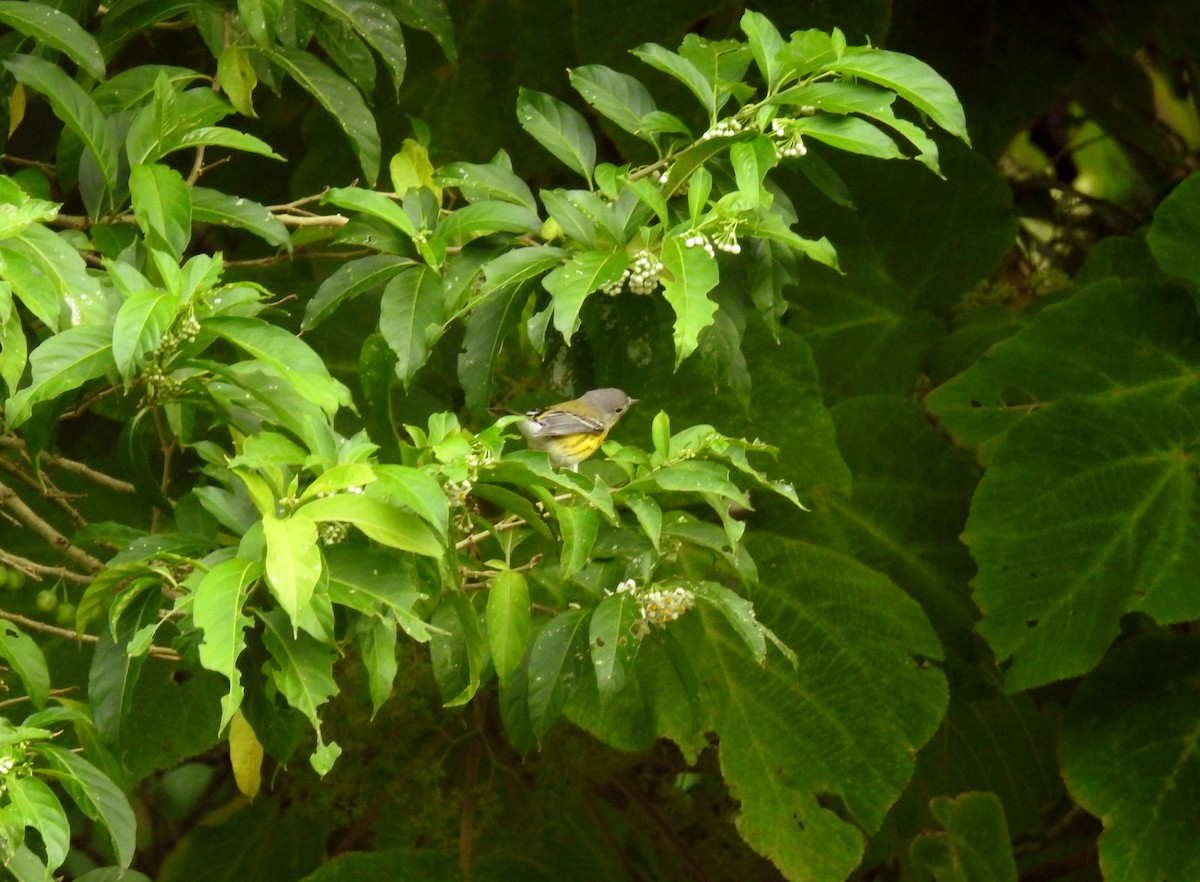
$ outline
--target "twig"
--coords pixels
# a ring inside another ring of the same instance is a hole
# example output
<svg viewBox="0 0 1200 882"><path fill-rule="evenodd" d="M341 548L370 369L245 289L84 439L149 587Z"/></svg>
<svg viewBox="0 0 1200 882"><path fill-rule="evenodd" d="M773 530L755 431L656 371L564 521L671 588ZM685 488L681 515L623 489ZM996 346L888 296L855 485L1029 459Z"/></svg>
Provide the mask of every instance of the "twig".
<svg viewBox="0 0 1200 882"><path fill-rule="evenodd" d="M27 486L41 494L46 499L62 511L72 522L76 528L81 528L87 523L82 516L67 500L68 495L60 489L47 477L43 478L45 485L37 480L34 476L27 473L20 465L6 457L0 457L0 467L15 477Z"/></svg>
<svg viewBox="0 0 1200 882"><path fill-rule="evenodd" d="M340 214L323 215L307 214L301 215L286 213L282 213L274 216L288 227L340 227L346 225L350 219Z"/></svg>
<svg viewBox="0 0 1200 882"><path fill-rule="evenodd" d="M96 470L83 463L43 451L39 452L39 460L43 463L80 476L102 486L118 491L132 494L137 492L136 488L132 483L112 477L102 472ZM0 447L15 449L26 450L26 446L22 440L14 435L0 436Z"/></svg>
<svg viewBox="0 0 1200 882"><path fill-rule="evenodd" d="M329 188L327 188L320 193L300 198L290 202L268 206L268 209L273 212L288 212L301 207L305 205L317 203L323 199Z"/></svg>
<svg viewBox="0 0 1200 882"><path fill-rule="evenodd" d="M16 166L35 169L42 172L52 179L57 179L57 169L53 164L14 156L10 154L6 154L2 158L7 162Z"/></svg>
<svg viewBox="0 0 1200 882"><path fill-rule="evenodd" d="M464 787L462 803L459 844L459 864L465 879L470 881L473 862L474 828L474 819L477 800L476 790L478 782L481 747L481 739L477 737L471 740L467 752Z"/></svg>
<svg viewBox="0 0 1200 882"><path fill-rule="evenodd" d="M64 567L47 566L0 549L0 563L17 570L28 576L40 581L45 577L56 578L82 585L89 585L93 581L91 577L77 573Z"/></svg>
<svg viewBox="0 0 1200 882"><path fill-rule="evenodd" d="M15 613L0 609L0 619L11 621L27 629L89 644L95 644L99 642L99 636L79 632L55 626ZM152 657L167 661L179 662L181 658L177 652L169 648L155 645L151 645L147 653Z"/></svg>
<svg viewBox="0 0 1200 882"><path fill-rule="evenodd" d="M223 265L225 269L236 267L256 267L271 266L280 263L289 262L297 258L316 259L326 258L331 259L345 260L355 257L377 253L370 249L359 249L348 251L308 252L298 248L295 253L290 255L283 253L261 258L225 261Z"/></svg>
<svg viewBox="0 0 1200 882"><path fill-rule="evenodd" d="M0 504L10 509L21 521L49 544L69 559L90 571L97 572L104 568L104 563L71 543L66 537L36 513L6 484L0 483Z"/></svg>
<svg viewBox="0 0 1200 882"><path fill-rule="evenodd" d="M4 708L30 700L29 695L24 695L0 701L0 708ZM51 696L58 696L68 694L77 691L79 687L75 686L50 689L48 693Z"/></svg>
<svg viewBox="0 0 1200 882"><path fill-rule="evenodd" d="M189 186L194 185L204 171L204 159L206 146L203 143L195 148L195 152L192 167L187 178L187 183Z"/></svg>

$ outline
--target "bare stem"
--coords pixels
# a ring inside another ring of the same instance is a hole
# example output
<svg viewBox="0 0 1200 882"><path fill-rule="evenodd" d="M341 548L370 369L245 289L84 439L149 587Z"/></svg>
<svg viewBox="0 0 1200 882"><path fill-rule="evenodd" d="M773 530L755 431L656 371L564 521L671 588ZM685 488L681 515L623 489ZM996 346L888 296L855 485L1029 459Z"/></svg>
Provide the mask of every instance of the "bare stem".
<svg viewBox="0 0 1200 882"><path fill-rule="evenodd" d="M0 562L6 566L19 571L30 577L40 581L44 578L55 578L81 585L87 585L92 582L92 578L63 567L48 566L0 549Z"/></svg>
<svg viewBox="0 0 1200 882"><path fill-rule="evenodd" d="M104 563L71 543L66 537L35 512L6 484L0 483L0 504L6 507L24 524L50 545L75 563L92 572L98 572L104 568Z"/></svg>
<svg viewBox="0 0 1200 882"><path fill-rule="evenodd" d="M39 455L39 462L82 477L107 488L126 493L137 493L136 488L132 483L118 479L96 470L83 463L41 451ZM2 435L0 439L0 447L25 450L25 444L23 440L14 435Z"/></svg>
<svg viewBox="0 0 1200 882"><path fill-rule="evenodd" d="M96 635L82 633L48 624L19 614L0 609L0 619L11 621L26 629L84 643L93 644L98 643L99 639ZM148 654L152 657L167 661L180 662L180 655L170 648L153 645L148 649Z"/></svg>

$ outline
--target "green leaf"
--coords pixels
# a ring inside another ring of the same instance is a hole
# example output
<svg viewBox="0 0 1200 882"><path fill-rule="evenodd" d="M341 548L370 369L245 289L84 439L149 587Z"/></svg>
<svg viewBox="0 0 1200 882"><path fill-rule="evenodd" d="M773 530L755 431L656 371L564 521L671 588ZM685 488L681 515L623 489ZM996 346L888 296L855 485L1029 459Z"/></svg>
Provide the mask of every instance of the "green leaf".
<svg viewBox="0 0 1200 882"><path fill-rule="evenodd" d="M666 271L661 278L664 298L674 310L676 318L672 334L676 353L676 368L696 350L700 333L712 324L719 306L706 295L719 283L719 272L716 261L701 247L687 248L680 236L669 236L663 242L661 259Z"/></svg>
<svg viewBox="0 0 1200 882"><path fill-rule="evenodd" d="M37 45L62 52L97 80L103 79L105 75L104 59L96 40L75 19L56 8L39 3L5 1L0 3L0 22L18 32L34 39Z"/></svg>
<svg viewBox="0 0 1200 882"><path fill-rule="evenodd" d="M561 578L568 579L587 565L599 531L599 514L595 509L574 505L555 503L553 509L560 526L562 537L562 547L560 559L560 570Z"/></svg>
<svg viewBox="0 0 1200 882"><path fill-rule="evenodd" d="M530 599L528 586L525 578L521 573L509 570L502 570L493 577L488 593L486 617L489 647L502 689L506 687L512 674L519 666L528 646L530 622Z"/></svg>
<svg viewBox="0 0 1200 882"><path fill-rule="evenodd" d="M134 694L146 655L134 645L135 638L140 638L147 646L160 621L161 592L148 585L135 585L119 594L109 613L110 623L102 631L92 659L88 675L88 696L97 733L108 746L119 746L127 730L126 723L133 706Z"/></svg>
<svg viewBox="0 0 1200 882"><path fill-rule="evenodd" d="M257 73L252 63L250 51L246 46L230 45L221 50L217 64L217 75L220 87L236 110L242 115L253 118L257 117L253 105L253 93L258 81Z"/></svg>
<svg viewBox="0 0 1200 882"><path fill-rule="evenodd" d="M876 83L894 91L928 116L940 127L969 144L964 113L952 86L926 63L901 53L865 47L848 50L838 59L823 66L822 70L855 77Z"/></svg>
<svg viewBox="0 0 1200 882"><path fill-rule="evenodd" d="M1191 822L1200 811L1200 796L1194 788L1182 785L1197 775L1197 732L1194 724L1200 711L1200 695L1195 687L1200 670L1200 644L1195 637L1159 633L1138 637L1114 648L1099 667L1086 677L1073 695L1063 726L1060 748L1062 773L1073 798L1105 825L1099 840L1099 859L1107 877L1130 879L1189 879L1200 873L1200 846L1191 832Z"/></svg>
<svg viewBox="0 0 1200 882"><path fill-rule="evenodd" d="M427 32L434 38L452 65L457 65L457 52L454 37L454 23L444 0L405 0L395 6L395 12L402 23L409 27Z"/></svg>
<svg viewBox="0 0 1200 882"><path fill-rule="evenodd" d="M522 127L560 161L590 181L595 166L596 148L594 139L584 117L572 108L550 95L521 87L517 104L517 116Z"/></svg>
<svg viewBox="0 0 1200 882"><path fill-rule="evenodd" d="M1020 690L1085 673L1094 666L1121 631L1122 615L1138 610L1165 625L1200 617L1200 600L1194 590L1194 573L1200 570L1200 545L1193 540L1200 528L1200 495L1191 461L1200 451L1200 392L1194 386L1178 395L1158 388L1107 400L1068 397L1050 409L1033 413L1006 434L977 489L963 537L979 567L974 596L984 615L978 629L1002 660L1012 659L1004 679L1007 689Z"/></svg>
<svg viewBox="0 0 1200 882"><path fill-rule="evenodd" d="M381 464L373 467L377 480L367 491L368 496L384 496L416 513L435 530L439 537L446 538L449 534L449 507L443 487L430 472L413 467L389 464Z"/></svg>
<svg viewBox="0 0 1200 882"><path fill-rule="evenodd" d="M378 177L381 161L381 145L374 118L357 90L346 80L338 75L311 54L295 49L261 49L271 61L279 65L321 104L331 115L350 140L368 184L374 186Z"/></svg>
<svg viewBox="0 0 1200 882"><path fill-rule="evenodd" d="M307 610L322 571L321 555L317 542L316 522L302 508L283 520L269 513L264 515L262 521L266 545L265 568L267 584L295 627L299 626L301 615Z"/></svg>
<svg viewBox="0 0 1200 882"><path fill-rule="evenodd" d="M636 493L626 495L623 492L621 500L634 514L643 532L649 538L655 549L659 551L663 518L662 508L651 497Z"/></svg>
<svg viewBox="0 0 1200 882"><path fill-rule="evenodd" d="M435 558L441 558L447 549L426 523L420 518L384 502L363 495L340 494L309 501L297 510L317 522L346 521L357 527L369 537L387 546Z"/></svg>
<svg viewBox="0 0 1200 882"><path fill-rule="evenodd" d="M52 222L57 218L61 205L57 203L40 199L26 198L22 192L22 198L20 202L5 200L1 202L4 206L3 216L0 216L0 240L19 235L32 225Z"/></svg>
<svg viewBox="0 0 1200 882"><path fill-rule="evenodd" d="M397 376L406 387L429 357L430 350L440 335L444 316L443 278L432 268L421 265L403 270L388 282L384 289L380 309L379 330L397 358L395 370Z"/></svg>
<svg viewBox="0 0 1200 882"><path fill-rule="evenodd" d="M551 246L529 246L516 248L505 252L488 261L482 268L485 280L483 292L488 293L507 287L514 286L537 277L551 269L562 264L569 252L564 249Z"/></svg>
<svg viewBox="0 0 1200 882"><path fill-rule="evenodd" d="M411 559L399 557L379 549L348 543L342 543L325 549L326 567L329 573L329 596L332 602L358 611L369 617L377 617L382 609L389 610L410 637L420 642L428 642L431 635L425 623L412 609L427 596L418 590Z"/></svg>
<svg viewBox="0 0 1200 882"><path fill-rule="evenodd" d="M589 631L589 646L597 684L602 699L613 696L624 687L627 674L639 649L641 639L633 630L642 617L642 610L637 598L630 591L618 591L601 599L592 616Z"/></svg>
<svg viewBox="0 0 1200 882"><path fill-rule="evenodd" d="M371 696L374 716L391 695L398 666L396 653L397 641L396 622L389 617L369 619L353 633L367 674L369 691Z"/></svg>
<svg viewBox="0 0 1200 882"><path fill-rule="evenodd" d="M729 625L750 651L756 662L763 665L766 660L766 640L763 626L757 621L753 605L750 601L733 593L730 589L713 582L688 583L684 586L692 591L697 598L708 603L725 618ZM670 586L664 583L663 589L668 590Z"/></svg>
<svg viewBox="0 0 1200 882"><path fill-rule="evenodd" d="M136 165L131 168L129 184L134 213L150 247L165 252L178 262L191 239L191 200L188 186L178 172L164 165L156 163L148 165Z"/></svg>
<svg viewBox="0 0 1200 882"><path fill-rule="evenodd" d="M648 89L637 79L602 65L585 65L568 71L571 84L593 108L627 132L654 142L653 134L643 130L642 119L658 109Z"/></svg>
<svg viewBox="0 0 1200 882"><path fill-rule="evenodd" d="M323 322L344 301L382 286L405 268L416 265L413 259L388 255L373 255L346 262L340 266L323 281L307 305L301 326L302 330L308 330Z"/></svg>
<svg viewBox="0 0 1200 882"><path fill-rule="evenodd" d="M394 91L398 91L406 70L406 48L399 22L391 10L385 6L364 0L301 0L308 6L350 27L364 39L380 56L390 71Z"/></svg>
<svg viewBox="0 0 1200 882"><path fill-rule="evenodd" d="M757 66L766 84L768 92L773 92L777 87L781 78L785 45L781 35L773 23L762 14L747 10L741 18L740 27L746 35Z"/></svg>
<svg viewBox="0 0 1200 882"><path fill-rule="evenodd" d="M479 617L469 597L459 593L452 593L435 614L434 623L443 633L437 634L431 642L431 652L435 675L447 707L460 707L472 699L480 687L488 646L480 626ZM452 694L461 682L461 692ZM461 670L465 661L466 673Z"/></svg>
<svg viewBox="0 0 1200 882"><path fill-rule="evenodd" d="M52 871L62 866L70 847L70 823L58 798L46 783L34 776L20 777L6 776L6 793L12 804L24 817L26 824L38 830L47 856L46 867Z"/></svg>
<svg viewBox="0 0 1200 882"><path fill-rule="evenodd" d="M884 159L901 159L906 158L892 139L869 122L852 116L836 116L828 114L818 114L796 120L795 126L806 135L841 150Z"/></svg>
<svg viewBox="0 0 1200 882"><path fill-rule="evenodd" d="M85 145L94 157L103 182L103 189L111 194L116 188L119 160L119 144L104 115L91 97L57 65L33 56L17 55L6 59L2 62L18 81L42 94L50 104L55 114Z"/></svg>
<svg viewBox="0 0 1200 882"><path fill-rule="evenodd" d="M122 379L128 382L140 368L143 357L157 347L174 321L180 304L178 296L160 289L151 289L133 295L124 301L118 311L113 329L112 355Z"/></svg>
<svg viewBox="0 0 1200 882"><path fill-rule="evenodd" d="M875 832L912 775L916 751L935 731L946 706L947 688L943 673L922 661L942 655L933 632L917 605L886 578L840 554L779 537L750 544L763 570L755 598L757 613L789 645L803 648L794 666L769 662L762 668L721 614L703 604L666 627L666 635L676 634L694 669L705 672L699 680L701 698L711 720L704 726L721 737L720 763L731 796L741 802L738 830L746 841L791 878L844 879L858 864L863 854L863 830ZM860 725L863 706L873 708L871 726ZM831 683L854 683L854 689L829 688Z"/></svg>
<svg viewBox="0 0 1200 882"><path fill-rule="evenodd" d="M929 832L913 840L910 849L913 862L930 870L938 882L1016 882L1018 877L1003 808L993 793L963 793L956 798L940 797L931 802L931 811L946 832Z"/></svg>
<svg viewBox="0 0 1200 882"><path fill-rule="evenodd" d="M778 162L774 146L767 137L757 137L752 140L735 143L730 149L730 160L734 170L739 193L747 205L754 208L770 206L771 197L762 186L767 174Z"/></svg>
<svg viewBox="0 0 1200 882"><path fill-rule="evenodd" d="M246 646L245 631L254 621L242 612L249 586L262 575L261 562L238 559L231 559L217 564L204 575L195 588L192 612L194 623L204 634L199 649L200 662L206 668L224 676L230 683L229 693L222 698L222 714L219 730L223 731L241 705L244 693L237 662Z"/></svg>
<svg viewBox="0 0 1200 882"><path fill-rule="evenodd" d="M336 753L336 745L325 745L321 731L320 708L340 691L333 677L333 665L337 657L335 647L318 642L305 631L294 634L288 626L288 618L281 610L262 616L264 627L262 634L264 645L273 660L268 665L273 683L289 704L308 719L317 736L319 752L324 746L324 753L314 753L314 766L323 765L325 771L333 757L328 754L331 747Z"/></svg>
<svg viewBox="0 0 1200 882"><path fill-rule="evenodd" d="M478 164L458 162L441 167L435 174L435 180L444 187L458 188L470 203L488 200L501 200L525 207L533 212L537 212L537 204L527 184L513 173L510 166L494 161L487 164Z"/></svg>
<svg viewBox="0 0 1200 882"><path fill-rule="evenodd" d="M554 327L563 335L564 340L569 342L579 328L579 313L586 298L594 292L620 279L629 259L623 251L587 251L576 254L564 265L546 275L543 280L543 286L552 295L554 309L553 318Z"/></svg>
<svg viewBox="0 0 1200 882"><path fill-rule="evenodd" d="M272 369L303 398L315 404L328 414L333 414L342 404L349 404L348 392L342 385L331 377L322 358L305 343L285 329L258 319L227 315L206 318L203 327L230 342Z"/></svg>
<svg viewBox="0 0 1200 882"><path fill-rule="evenodd" d="M161 155L179 150L200 147L222 147L263 156L284 162L284 157L275 152L266 142L250 134L226 127L214 126L201 126L186 131L173 138L169 144L169 150L165 150Z"/></svg>
<svg viewBox="0 0 1200 882"><path fill-rule="evenodd" d="M271 245L287 248L290 253L292 245L287 227L262 204L242 197L236 197L208 188L193 186L191 190L191 202L192 218L197 222L240 228L251 232Z"/></svg>
<svg viewBox="0 0 1200 882"><path fill-rule="evenodd" d="M647 43L631 51L633 55L658 70L669 75L683 83L702 104L711 120L715 120L717 109L715 84L689 59L654 43Z"/></svg>
<svg viewBox="0 0 1200 882"><path fill-rule="evenodd" d="M44 707L49 696L50 678L45 658L37 643L14 624L8 621L0 621L0 656L20 678L26 694L34 707L40 709Z"/></svg>
<svg viewBox="0 0 1200 882"><path fill-rule="evenodd" d="M88 273L87 266L79 252L60 236L46 227L35 225L26 228L19 236L6 240L0 252L3 259L0 271L12 283L14 291L36 316L54 330L60 328L60 318L69 317L69 324L107 324L109 319L106 302L97 279Z"/></svg>
<svg viewBox="0 0 1200 882"><path fill-rule="evenodd" d="M460 247L473 239L501 232L537 235L541 230L542 222L536 213L525 207L502 201L480 201L458 208L441 219L433 234L450 246Z"/></svg>
<svg viewBox="0 0 1200 882"><path fill-rule="evenodd" d="M408 214L393 199L377 191L354 187L342 187L329 189L322 199L322 203L329 203L344 209L360 212L379 219L404 233L411 238L417 234L417 230Z"/></svg>
<svg viewBox="0 0 1200 882"><path fill-rule="evenodd" d="M518 284L499 290L487 297L472 310L467 320L465 334L457 365L457 374L466 396L466 406L471 413L480 417L484 415L489 404L496 367L502 347L518 325L531 292L531 285ZM517 254L528 249L520 249Z"/></svg>
<svg viewBox="0 0 1200 882"><path fill-rule="evenodd" d="M110 332L105 327L71 327L48 339L35 349L29 358L32 374L30 384L9 398L4 407L5 420L9 428L14 428L28 420L34 406L68 392L75 391L87 381L115 370Z"/></svg>
<svg viewBox="0 0 1200 882"><path fill-rule="evenodd" d="M1200 283L1200 259L1197 255L1195 243L1200 240L1200 173L1194 173L1176 186L1158 206L1146 237L1146 241L1157 262L1166 272L1194 283Z"/></svg>
<svg viewBox="0 0 1200 882"><path fill-rule="evenodd" d="M535 737L539 743L560 714L567 700L577 689L589 663L588 646L588 630L591 610L567 610L554 617L538 634L531 651L528 672L529 683L527 700L528 716Z"/></svg>
<svg viewBox="0 0 1200 882"><path fill-rule="evenodd" d="M119 866L128 867L134 855L137 822L132 809L124 794L111 780L85 759L62 747L42 742L34 748L43 756L49 766L60 774L63 787L85 815L102 824L109 833Z"/></svg>

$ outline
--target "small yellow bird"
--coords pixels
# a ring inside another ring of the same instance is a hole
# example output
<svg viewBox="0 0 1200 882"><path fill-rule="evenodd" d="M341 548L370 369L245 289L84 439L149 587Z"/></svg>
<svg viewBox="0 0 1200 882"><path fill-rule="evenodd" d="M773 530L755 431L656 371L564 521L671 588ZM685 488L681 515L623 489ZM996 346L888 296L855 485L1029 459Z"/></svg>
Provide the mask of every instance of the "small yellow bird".
<svg viewBox="0 0 1200 882"><path fill-rule="evenodd" d="M553 405L544 409L528 412L527 419L517 424L531 449L547 452L553 466L578 471L579 464L594 454L628 407L637 401L618 388L604 388L589 391L579 398Z"/></svg>

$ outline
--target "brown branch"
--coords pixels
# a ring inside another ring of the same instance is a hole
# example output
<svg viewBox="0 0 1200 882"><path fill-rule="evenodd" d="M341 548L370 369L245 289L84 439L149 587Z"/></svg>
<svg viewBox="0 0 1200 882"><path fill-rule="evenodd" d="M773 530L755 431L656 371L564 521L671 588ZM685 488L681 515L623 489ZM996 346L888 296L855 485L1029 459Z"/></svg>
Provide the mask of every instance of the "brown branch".
<svg viewBox="0 0 1200 882"><path fill-rule="evenodd" d="M326 227L335 228L343 226L349 222L349 218L339 214L326 215L281 213L274 216L288 227Z"/></svg>
<svg viewBox="0 0 1200 882"><path fill-rule="evenodd" d="M92 572L98 572L104 568L104 563L71 543L66 537L36 513L6 484L0 483L0 505L6 506L18 519L59 552L77 564Z"/></svg>
<svg viewBox="0 0 1200 882"><path fill-rule="evenodd" d="M68 495L60 489L47 477L43 478L44 484L27 472L17 463L6 457L0 457L0 468L11 474L27 486L37 492L45 499L58 508L73 524L77 529L82 527L87 523L80 513L67 501Z"/></svg>
<svg viewBox="0 0 1200 882"><path fill-rule="evenodd" d="M45 464L82 477L107 488L126 493L137 493L136 487L132 483L112 477L83 463L42 451L39 454L39 461ZM12 449L27 450L24 441L14 435L2 435L0 439L0 446Z"/></svg>
<svg viewBox="0 0 1200 882"><path fill-rule="evenodd" d="M298 248L294 254L282 253L262 258L225 261L223 265L225 269L237 267L264 267L292 261L301 257L309 259L332 259L345 260L355 257L377 253L371 249L358 249L349 251L308 252Z"/></svg>
<svg viewBox="0 0 1200 882"><path fill-rule="evenodd" d="M30 700L30 696L24 695L0 701L0 708L4 708ZM78 690L77 686L66 687L49 690L49 696L59 696L69 694Z"/></svg>
<svg viewBox="0 0 1200 882"><path fill-rule="evenodd" d="M96 644L100 640L97 636L55 626L15 613L0 609L0 619L11 621L27 629L67 639L90 644ZM169 648L151 644L147 653L152 657L167 661L178 662L181 658L177 652Z"/></svg>
<svg viewBox="0 0 1200 882"><path fill-rule="evenodd" d="M91 577L77 573L64 567L47 566L0 549L0 563L17 570L38 581L42 581L44 577L60 579L82 585L89 585L93 581Z"/></svg>
<svg viewBox="0 0 1200 882"><path fill-rule="evenodd" d="M472 739L468 746L460 826L459 849L459 864L465 879L470 880L473 862L474 827L481 748L481 739L477 737Z"/></svg>
<svg viewBox="0 0 1200 882"><path fill-rule="evenodd" d="M206 146L203 144L196 146L192 167L186 181L189 186L194 185L204 171L204 159Z"/></svg>

